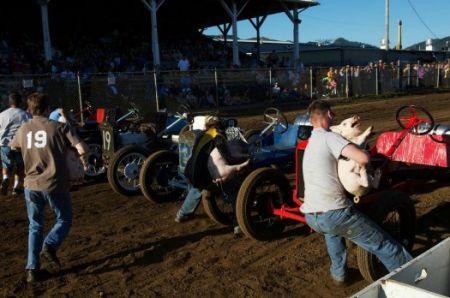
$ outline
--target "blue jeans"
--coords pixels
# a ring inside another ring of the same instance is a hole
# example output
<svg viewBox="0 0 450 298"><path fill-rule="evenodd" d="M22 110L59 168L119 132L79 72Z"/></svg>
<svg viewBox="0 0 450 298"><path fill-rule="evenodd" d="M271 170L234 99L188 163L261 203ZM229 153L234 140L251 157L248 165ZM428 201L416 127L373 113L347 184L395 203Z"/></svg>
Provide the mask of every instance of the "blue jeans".
<svg viewBox="0 0 450 298"><path fill-rule="evenodd" d="M11 175L15 167L17 169L15 170L22 169L23 167L23 162L21 154L19 151L11 150L11 148L7 146L1 146L0 149L0 154L2 163L2 167L3 169L7 169L8 173L8 175Z"/></svg>
<svg viewBox="0 0 450 298"><path fill-rule="evenodd" d="M190 185L188 187L188 193L183 203L183 204L177 214L178 218L189 216L195 212L195 211L198 207L201 201L202 195L200 190Z"/></svg>
<svg viewBox="0 0 450 298"><path fill-rule="evenodd" d="M28 259L26 269L40 269L40 262L39 255L44 245L49 246L55 250L59 248L61 244L68 234L72 223L72 212L71 197L69 192L56 194L25 189L25 195L27 211L29 222L28 253ZM43 237L45 206L47 202L49 204L56 216L56 222L55 224L44 240Z"/></svg>
<svg viewBox="0 0 450 298"><path fill-rule="evenodd" d="M387 269L391 272L412 259L411 255L407 252L405 248L374 222L365 215L353 207L329 211L321 214L310 213L306 214L306 219L309 226L319 233L324 234L328 252L331 260L331 265L330 269L332 277L336 280L341 281L345 279L346 271L346 262L347 254L344 237L377 256Z"/></svg>
<svg viewBox="0 0 450 298"><path fill-rule="evenodd" d="M193 186L189 185L188 188L188 193L181 207L177 213L178 218L189 216L193 214L198 207L201 201L202 197L201 191ZM236 192L233 186L232 189L222 192L223 198L227 203L231 204L234 213L235 211L235 204L237 196L237 190ZM236 223L237 224L236 220L234 220Z"/></svg>

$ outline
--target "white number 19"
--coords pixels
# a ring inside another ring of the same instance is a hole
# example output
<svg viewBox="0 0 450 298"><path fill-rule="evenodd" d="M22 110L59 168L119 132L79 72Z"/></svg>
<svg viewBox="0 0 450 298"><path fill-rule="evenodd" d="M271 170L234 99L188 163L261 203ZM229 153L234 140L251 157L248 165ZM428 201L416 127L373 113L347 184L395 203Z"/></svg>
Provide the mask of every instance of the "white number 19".
<svg viewBox="0 0 450 298"><path fill-rule="evenodd" d="M31 149L33 145L37 148L43 148L46 146L47 142L47 135L46 131L40 130L34 134L34 140L35 142L33 143L33 132L31 131L27 133L27 149Z"/></svg>

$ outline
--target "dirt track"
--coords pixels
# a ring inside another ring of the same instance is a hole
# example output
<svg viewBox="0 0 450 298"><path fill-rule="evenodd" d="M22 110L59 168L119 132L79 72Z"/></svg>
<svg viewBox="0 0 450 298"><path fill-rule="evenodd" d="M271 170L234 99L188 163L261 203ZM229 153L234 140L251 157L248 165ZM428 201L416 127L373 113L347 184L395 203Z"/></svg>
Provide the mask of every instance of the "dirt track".
<svg viewBox="0 0 450 298"><path fill-rule="evenodd" d="M24 278L24 269L27 247L27 221L23 198L0 198L0 296L31 296L35 295L56 296L214 296L314 296L333 297L348 296L368 285L358 273L354 255L350 255L349 264L352 281L348 287L336 288L331 282L328 271L329 263L323 239L319 234L309 234L308 229L298 226L292 228L279 240L262 243L243 238L234 239L231 229L213 224L206 216L200 207L194 220L178 225L173 220L181 202L158 205L151 204L142 197L126 198L114 194L107 183L88 185L73 193L74 215L73 229L60 251L63 268L61 274L33 287L26 285ZM366 124L374 125L376 131L398 128L394 118L395 108L405 104L420 104L429 109L438 123L450 123L450 93L372 101L360 101L349 104L338 104L334 110L340 119L357 113ZM414 254L418 254L435 243L450 235L450 183L446 185L428 184L426 188L419 188L414 196L418 217L419 229ZM240 124L246 129L252 123L261 121L259 117L240 117ZM286 113L290 121L300 111ZM48 214L47 229L53 216Z"/></svg>

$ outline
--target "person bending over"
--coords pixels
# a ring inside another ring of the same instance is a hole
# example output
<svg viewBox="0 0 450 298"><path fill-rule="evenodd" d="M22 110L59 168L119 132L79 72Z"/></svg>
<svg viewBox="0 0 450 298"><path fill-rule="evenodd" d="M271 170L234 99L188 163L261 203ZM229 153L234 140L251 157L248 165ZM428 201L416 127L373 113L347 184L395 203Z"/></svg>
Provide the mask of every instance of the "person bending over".
<svg viewBox="0 0 450 298"><path fill-rule="evenodd" d="M346 282L346 263L347 253L344 238L347 238L359 246L376 255L390 272L413 258L405 248L374 222L355 208L352 203L346 196L345 191L338 178L338 158L342 156L353 160L363 166L369 163L369 155L337 134L329 131L334 115L329 104L325 101L315 100L309 107L309 112L313 129L308 145L305 150L302 173L304 177L305 189L304 203L301 207L301 211L305 214L306 220L309 226L316 231L324 235L329 256L331 260L331 265L330 269L332 278L338 285Z"/></svg>

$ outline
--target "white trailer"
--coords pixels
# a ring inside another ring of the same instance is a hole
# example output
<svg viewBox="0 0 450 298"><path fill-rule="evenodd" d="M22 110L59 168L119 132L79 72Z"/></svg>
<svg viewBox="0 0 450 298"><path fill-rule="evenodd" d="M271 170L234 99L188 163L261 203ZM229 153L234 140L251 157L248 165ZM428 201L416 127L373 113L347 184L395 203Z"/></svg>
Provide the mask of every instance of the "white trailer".
<svg viewBox="0 0 450 298"><path fill-rule="evenodd" d="M351 297L366 298L389 298L393 297L397 298L402 297L408 298L429 297L450 297L450 237L449 237L406 264L370 285Z"/></svg>

